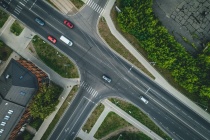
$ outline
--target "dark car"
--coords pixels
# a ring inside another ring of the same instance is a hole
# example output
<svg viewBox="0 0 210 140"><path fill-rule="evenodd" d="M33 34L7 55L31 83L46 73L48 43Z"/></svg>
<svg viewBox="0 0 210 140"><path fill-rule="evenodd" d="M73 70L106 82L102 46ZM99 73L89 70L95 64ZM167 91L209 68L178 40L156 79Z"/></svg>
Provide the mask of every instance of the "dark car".
<svg viewBox="0 0 210 140"><path fill-rule="evenodd" d="M72 28L75 26L69 21L67 20L64 20L64 23L67 27Z"/></svg>
<svg viewBox="0 0 210 140"><path fill-rule="evenodd" d="M9 4L4 1L0 1L0 4L4 9L8 9L9 8Z"/></svg>
<svg viewBox="0 0 210 140"><path fill-rule="evenodd" d="M54 45L57 41L54 37L50 36L48 36L48 40L52 42Z"/></svg>
<svg viewBox="0 0 210 140"><path fill-rule="evenodd" d="M45 22L39 18L35 18L35 20L39 25L44 26L45 24Z"/></svg>

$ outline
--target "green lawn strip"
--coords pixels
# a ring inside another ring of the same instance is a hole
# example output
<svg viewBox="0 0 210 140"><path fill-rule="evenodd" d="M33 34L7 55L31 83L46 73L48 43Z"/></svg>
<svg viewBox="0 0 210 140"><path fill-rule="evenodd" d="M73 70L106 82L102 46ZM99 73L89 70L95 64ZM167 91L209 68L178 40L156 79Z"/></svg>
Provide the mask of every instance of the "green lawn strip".
<svg viewBox="0 0 210 140"><path fill-rule="evenodd" d="M88 134L92 128L99 117L103 111L104 109L104 105L103 104L99 104L92 113L86 122L82 129L86 132L86 130Z"/></svg>
<svg viewBox="0 0 210 140"><path fill-rule="evenodd" d="M49 136L52 131L59 120L68 106L72 99L75 95L77 93L78 87L79 86L74 86L71 91L69 95L68 95L66 99L60 108L52 121L42 137L41 140L46 140Z"/></svg>
<svg viewBox="0 0 210 140"><path fill-rule="evenodd" d="M117 40L119 39L116 39L114 35L113 35L109 29L107 24L104 18L101 18L98 25L99 32L102 37L110 47L126 59L136 66L149 76L153 79L155 79L155 77L140 63L126 48L122 45L120 41Z"/></svg>
<svg viewBox="0 0 210 140"><path fill-rule="evenodd" d="M63 77L68 78L78 78L78 72L74 64L70 61L68 57L65 56L57 50L45 42L40 38L37 36L36 35L33 39L33 44L35 48L36 52L41 60L48 66L56 72Z"/></svg>
<svg viewBox="0 0 210 140"><path fill-rule="evenodd" d="M108 140L152 140L152 139L143 133L141 132L129 132L126 131L122 132L119 134L107 139Z"/></svg>
<svg viewBox="0 0 210 140"><path fill-rule="evenodd" d="M97 139L99 139L105 136L111 132L112 132L119 129L124 127L131 126L131 125L122 118L113 112L112 112L108 113L108 114L103 122L97 131L94 136Z"/></svg>
<svg viewBox="0 0 210 140"><path fill-rule="evenodd" d="M15 21L10 28L10 31L17 36L19 36L23 30L24 29L16 19Z"/></svg>
<svg viewBox="0 0 210 140"><path fill-rule="evenodd" d="M0 60L6 61L9 57L13 51L12 49L7 46L4 42L0 40Z"/></svg>
<svg viewBox="0 0 210 140"><path fill-rule="evenodd" d="M81 0L70 0L75 6L78 10L79 9L84 5L84 2Z"/></svg>
<svg viewBox="0 0 210 140"><path fill-rule="evenodd" d="M0 27L1 29L7 20L9 16L7 13L0 9Z"/></svg>
<svg viewBox="0 0 210 140"><path fill-rule="evenodd" d="M123 110L129 114L134 118L150 129L160 136L161 137L168 140L168 139L172 139L162 131L153 121L138 108L135 106L131 104L126 102L119 99L116 99L112 98L110 99L109 100Z"/></svg>

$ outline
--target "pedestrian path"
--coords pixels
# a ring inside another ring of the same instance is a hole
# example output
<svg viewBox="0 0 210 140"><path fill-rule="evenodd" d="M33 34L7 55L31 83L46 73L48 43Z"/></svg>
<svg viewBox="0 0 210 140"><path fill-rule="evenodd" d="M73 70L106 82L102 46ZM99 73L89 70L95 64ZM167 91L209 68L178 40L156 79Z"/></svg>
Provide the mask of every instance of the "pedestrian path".
<svg viewBox="0 0 210 140"><path fill-rule="evenodd" d="M96 97L98 94L98 92L93 88L85 82L83 80L80 85L80 87L82 87L84 89L94 97Z"/></svg>
<svg viewBox="0 0 210 140"><path fill-rule="evenodd" d="M104 9L97 4L93 1L92 0L88 0L86 4L87 5L95 11L99 13L100 15L102 13Z"/></svg>

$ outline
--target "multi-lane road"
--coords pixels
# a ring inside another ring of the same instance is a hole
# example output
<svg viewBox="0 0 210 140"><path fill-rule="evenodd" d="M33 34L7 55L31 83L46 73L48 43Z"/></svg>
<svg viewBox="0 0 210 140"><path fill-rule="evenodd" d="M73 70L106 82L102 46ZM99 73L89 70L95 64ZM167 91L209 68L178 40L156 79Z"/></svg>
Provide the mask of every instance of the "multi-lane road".
<svg viewBox="0 0 210 140"><path fill-rule="evenodd" d="M74 139L92 110L102 99L113 96L117 96L128 100L140 108L158 125L174 139L196 139L194 140L210 139L210 124L205 120L176 99L170 94L152 80L143 74L129 63L122 59L107 47L96 33L96 27L97 21L107 2L107 0L91 0L87 1L97 4L102 10L97 10L87 4L80 12L73 16L69 17L63 15L42 0L6 0L9 4L8 12L21 21L28 27L45 39L50 35L54 36L58 40L55 46L71 58L77 65L79 69L81 78L79 92L55 128L49 139L52 140L69 140ZM60 41L59 37L63 35L71 39L74 44L70 47ZM68 19L74 23L75 27L74 29L68 29L63 23L63 19ZM44 20L46 24L43 26L38 25L34 20L37 16L38 17ZM101 77L105 74L112 78L112 83L106 83ZM139 96L143 96L148 99L149 103L145 105L139 98Z"/></svg>

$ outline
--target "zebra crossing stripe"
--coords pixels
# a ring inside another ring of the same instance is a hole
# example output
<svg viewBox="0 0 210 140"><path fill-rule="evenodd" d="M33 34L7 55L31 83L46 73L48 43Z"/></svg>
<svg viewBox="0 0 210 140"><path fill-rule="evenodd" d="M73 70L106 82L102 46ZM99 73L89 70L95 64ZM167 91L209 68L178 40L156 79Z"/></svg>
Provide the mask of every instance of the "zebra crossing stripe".
<svg viewBox="0 0 210 140"><path fill-rule="evenodd" d="M89 5L89 2L92 0L88 0L87 5Z"/></svg>

